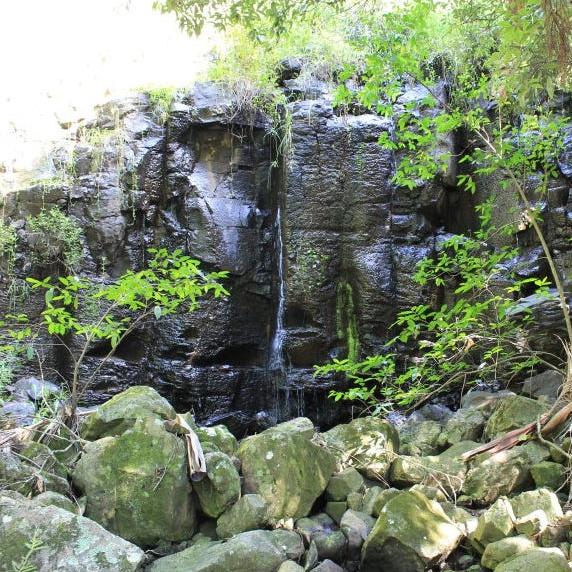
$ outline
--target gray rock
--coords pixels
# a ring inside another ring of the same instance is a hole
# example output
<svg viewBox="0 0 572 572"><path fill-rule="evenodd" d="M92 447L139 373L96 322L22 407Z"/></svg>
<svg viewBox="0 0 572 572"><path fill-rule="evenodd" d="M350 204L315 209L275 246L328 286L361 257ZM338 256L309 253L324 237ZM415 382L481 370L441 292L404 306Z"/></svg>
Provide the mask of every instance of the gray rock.
<svg viewBox="0 0 572 572"><path fill-rule="evenodd" d="M3 403L0 407L0 429L8 429L16 427L23 427L31 424L35 421L36 409L34 404L29 401L10 401Z"/></svg>
<svg viewBox="0 0 572 572"><path fill-rule="evenodd" d="M198 497L201 509L203 513L210 517L215 518L219 517L224 511L228 509L239 499L241 490L240 477L238 472L229 456L221 452L205 453L205 458L207 473L205 477L200 481L194 483L193 487Z"/></svg>
<svg viewBox="0 0 572 572"><path fill-rule="evenodd" d="M228 538L242 532L264 528L268 520L268 508L266 502L260 495L254 494L245 494L235 504L218 518L216 531L219 538L223 539Z"/></svg>
<svg viewBox="0 0 572 572"><path fill-rule="evenodd" d="M486 420L485 416L481 410L476 408L462 409L457 411L447 422L442 432L439 437L439 443L443 445L453 445L462 441L478 441L482 434Z"/></svg>
<svg viewBox="0 0 572 572"><path fill-rule="evenodd" d="M514 557L501 563L495 570L495 572L538 572L542 569L542 572L569 572L569 567L568 562L560 550L547 548L536 548Z"/></svg>
<svg viewBox="0 0 572 572"><path fill-rule="evenodd" d="M388 502L383 509L372 531L363 546L361 568L362 572L372 572L382 569L389 569L395 572L422 572L445 560L462 538L462 532L445 514L437 502L429 500L420 493L404 492Z"/></svg>
<svg viewBox="0 0 572 572"><path fill-rule="evenodd" d="M328 559L326 559L313 569L314 571L319 572L344 572L344 569L339 566L335 563Z"/></svg>
<svg viewBox="0 0 572 572"><path fill-rule="evenodd" d="M245 532L236 536L225 542L213 542L197 545L172 555L156 560L149 568L149 572L187 572L191 570L195 572L227 572L231 570L235 572L274 572L286 561L300 558L304 550L301 538L295 533L283 529L273 531L257 531Z"/></svg>
<svg viewBox="0 0 572 572"><path fill-rule="evenodd" d="M536 547L535 542L525 536L516 536L505 538L488 544L485 549L482 556L481 563L484 567L494 570L500 563L513 557L526 552Z"/></svg>
<svg viewBox="0 0 572 572"><path fill-rule="evenodd" d="M62 389L57 385L49 381L31 376L27 376L19 379L8 388L13 399L30 399L33 401L37 401L59 393Z"/></svg>
<svg viewBox="0 0 572 572"><path fill-rule="evenodd" d="M165 420L174 419L176 414L172 406L152 388L145 386L136 386L128 389L109 400L88 416L81 428L82 437L88 440L94 440L104 437L121 435L125 431L134 426L138 419L160 419Z"/></svg>
<svg viewBox="0 0 572 572"><path fill-rule="evenodd" d="M495 410L488 421L485 428L484 434L487 439L491 440L512 430L526 425L537 420L537 418L547 411L547 405L535 400L521 396L515 396L502 400Z"/></svg>
<svg viewBox="0 0 572 572"><path fill-rule="evenodd" d="M563 377L561 373L553 370L548 370L546 371L526 379L523 384L522 391L523 394L529 397L536 398L543 396L552 400L556 400L559 394L563 381Z"/></svg>
<svg viewBox="0 0 572 572"><path fill-rule="evenodd" d="M336 457L341 466L351 466L355 468L368 478L380 480L384 478L395 453L399 448L399 440L397 432L393 426L386 421L373 417L362 417L354 420L347 424L339 425L322 434L328 448Z"/></svg>
<svg viewBox="0 0 572 572"><path fill-rule="evenodd" d="M188 468L185 445L179 437L166 431L160 419L147 418L136 421L133 427L117 437L106 437L88 444L73 473L73 484L86 496L87 502L85 515L111 531L141 546L153 546L162 540L174 542L191 539L196 527L195 502L191 495L192 489L188 474Z"/></svg>
<svg viewBox="0 0 572 572"><path fill-rule="evenodd" d="M514 529L516 518L510 503L505 497L497 500L494 504L479 517L476 529L470 537L471 543L481 552L485 549L488 544L498 541L510 535Z"/></svg>
<svg viewBox="0 0 572 572"><path fill-rule="evenodd" d="M510 495L523 489L527 484L532 482L530 471L532 466L549 458L550 454L547 448L535 442L530 442L512 449L507 452L502 452L491 456L485 455L476 459L472 467L467 473L462 490L464 494L480 505L486 505L493 502L502 495Z"/></svg>
<svg viewBox="0 0 572 572"><path fill-rule="evenodd" d="M267 503L269 519L274 522L284 518L299 518L307 515L318 497L323 493L335 468L335 458L326 449L316 445L298 432L286 432L270 429L264 432L246 439L241 442L238 452L242 465L242 473L244 477L244 491L261 495Z"/></svg>
<svg viewBox="0 0 572 572"><path fill-rule="evenodd" d="M423 420L419 422L413 420L399 428L400 445L400 452L407 455L422 456L433 455L439 452L439 440L442 429L442 425L438 421L432 420Z"/></svg>
<svg viewBox="0 0 572 572"><path fill-rule="evenodd" d="M374 518L365 513L354 511L350 509L344 513L340 523L340 527L347 540L347 553L348 559L354 561L359 559L360 554L363 544L369 535L375 524Z"/></svg>
<svg viewBox="0 0 572 572"><path fill-rule="evenodd" d="M352 467L348 467L348 468L332 476L325 491L329 499L335 501L345 501L350 493L359 491L364 486L364 479L358 471Z"/></svg>
<svg viewBox="0 0 572 572"><path fill-rule="evenodd" d="M66 572L76 572L80 570L87 572L135 572L140 570L145 558L144 552L132 544L112 534L93 521L55 506L43 506L25 499L11 498L0 496L0 553L2 557L0 569L12 562L20 562L26 557L28 550L27 544L34 539L40 543L40 548L31 554L27 561L39 572L51 572L55 570Z"/></svg>

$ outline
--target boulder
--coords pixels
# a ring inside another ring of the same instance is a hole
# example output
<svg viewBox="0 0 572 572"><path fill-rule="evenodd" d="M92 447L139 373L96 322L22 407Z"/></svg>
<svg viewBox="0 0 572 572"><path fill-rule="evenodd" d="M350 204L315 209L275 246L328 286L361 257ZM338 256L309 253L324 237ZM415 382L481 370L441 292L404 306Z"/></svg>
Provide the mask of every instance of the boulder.
<svg viewBox="0 0 572 572"><path fill-rule="evenodd" d="M516 395L502 400L495 409L493 413L487 422L484 432L486 439L491 440L508 432L514 429L522 427L534 421L541 415L546 412L548 408L546 404L539 401L522 396Z"/></svg>
<svg viewBox="0 0 572 572"><path fill-rule="evenodd" d="M300 533L308 545L314 541L319 559L328 559L340 562L343 558L345 554L346 544L346 538L341 530L338 529L334 522L327 514L322 513L314 516L300 519L296 522L295 530Z"/></svg>
<svg viewBox="0 0 572 572"><path fill-rule="evenodd" d="M335 469L335 458L328 450L313 443L304 434L297 431L289 432L270 429L241 441L238 453L242 466L242 472L244 479L244 492L259 494L268 504L268 514L270 521L275 522L284 518L299 518L308 515L315 501L324 491Z"/></svg>
<svg viewBox="0 0 572 572"><path fill-rule="evenodd" d="M60 467L55 457L49 455L47 451L48 466L44 469L42 465L34 465L23 461L13 453L0 451L0 489L8 489L16 491L26 496L29 496L46 491L54 491L65 495L70 492L70 485L65 477L50 470L53 467Z"/></svg>
<svg viewBox="0 0 572 572"><path fill-rule="evenodd" d="M537 488L547 488L556 491L560 490L566 482L567 478L565 467L559 463L557 463L550 461L544 461L534 465L530 468L530 472Z"/></svg>
<svg viewBox="0 0 572 572"><path fill-rule="evenodd" d="M417 421L412 419L399 428L400 453L414 456L416 455L421 456L434 455L439 452L439 441L442 429L442 424L434 420L425 420Z"/></svg>
<svg viewBox="0 0 572 572"><path fill-rule="evenodd" d="M510 503L506 498L500 498L487 510L479 517L476 529L470 537L471 542L480 553L484 550L488 544L498 541L512 534L516 519Z"/></svg>
<svg viewBox="0 0 572 572"><path fill-rule="evenodd" d="M534 541L524 536L515 536L498 540L487 545L483 553L481 560L481 564L485 567L494 570L500 563L532 549L536 547Z"/></svg>
<svg viewBox="0 0 572 572"><path fill-rule="evenodd" d="M298 417L281 423L269 429L269 431L273 431L281 433L296 434L300 435L310 440L314 435L316 430L312 421L306 417Z"/></svg>
<svg viewBox="0 0 572 572"><path fill-rule="evenodd" d="M443 446L453 445L462 441L478 441L482 434L485 425L486 419L485 415L480 409L472 408L467 409L461 408L448 420L439 437L438 443Z"/></svg>
<svg viewBox="0 0 572 572"><path fill-rule="evenodd" d="M501 496L512 494L521 490L528 484L533 483L530 471L532 466L549 458L550 454L547 448L535 442L530 442L509 450L490 455L486 454L478 457L467 474L461 491L474 502L480 505L489 505Z"/></svg>
<svg viewBox="0 0 572 572"><path fill-rule="evenodd" d="M229 456L221 452L205 453L205 459L207 471L206 475L201 481L195 482L193 486L199 500L200 506L204 514L212 518L216 518L229 508L239 499L241 490L240 476Z"/></svg>
<svg viewBox="0 0 572 572"><path fill-rule="evenodd" d="M260 495L254 494L247 494L243 496L231 507L218 518L216 532L219 538L224 539L229 538L239 533L263 528L266 526L268 518L267 513L267 505L264 499Z"/></svg>
<svg viewBox="0 0 572 572"><path fill-rule="evenodd" d="M547 489L537 489L530 491L526 491L511 499L510 500L514 513L517 518L522 518L536 510L542 510L546 515L550 523L554 522L564 516L559 500L555 493Z"/></svg>
<svg viewBox="0 0 572 572"><path fill-rule="evenodd" d="M29 399L33 401L39 401L54 395L57 395L62 390L59 386L49 381L37 378L33 376L30 376L21 378L7 388L13 400L24 400Z"/></svg>
<svg viewBox="0 0 572 572"><path fill-rule="evenodd" d="M478 443L470 441L462 441L452 446L447 450L439 455L420 457L414 457L400 456L392 463L389 478L390 482L399 487L405 487L421 483L440 488L450 492L459 492L463 485L467 469L465 462L460 458L463 453L478 446Z"/></svg>
<svg viewBox="0 0 572 572"><path fill-rule="evenodd" d="M0 495L0 570L10 571L16 569L11 563L20 563L25 560L36 572L52 572L56 570L63 572L134 572L140 570L145 558L144 552L136 546L112 534L93 521L55 506L45 506L16 495L9 497ZM34 540L39 546L38 550L34 551L27 557L29 551L28 544Z"/></svg>
<svg viewBox="0 0 572 572"><path fill-rule="evenodd" d="M343 467L351 466L355 468L367 478L380 480L384 479L395 454L399 449L399 439L396 429L388 422L376 417L361 417L347 424L339 425L321 435L330 451L336 456L339 464Z"/></svg>
<svg viewBox="0 0 572 572"><path fill-rule="evenodd" d="M330 501L326 503L324 511L329 516L338 524L340 524L341 519L348 508L347 502L339 501Z"/></svg>
<svg viewBox="0 0 572 572"><path fill-rule="evenodd" d="M33 424L36 414L36 409L33 403L28 400L18 400L14 401L8 401L0 405L0 429L3 430L19 427L24 427Z"/></svg>
<svg viewBox="0 0 572 572"><path fill-rule="evenodd" d="M115 396L99 407L87 417L81 427L81 436L87 440L95 440L103 437L120 435L125 431L133 426L138 419L160 419L165 420L174 419L176 415L175 411L165 398L161 397L155 390L147 386L131 387Z"/></svg>
<svg viewBox="0 0 572 572"><path fill-rule="evenodd" d="M437 502L429 500L419 492L405 492L388 501L363 547L361 568L361 572L376 572L380 570L390 570L394 572L422 572L444 561L462 538L462 532L446 515Z"/></svg>
<svg viewBox="0 0 572 572"><path fill-rule="evenodd" d="M495 572L571 572L567 560L559 549L545 548L536 548L503 562L495 568Z"/></svg>
<svg viewBox="0 0 572 572"><path fill-rule="evenodd" d="M367 514L360 512L354 511L350 509L345 512L341 519L340 528L347 540L347 554L348 560L354 561L359 560L359 558L363 544L369 535L375 524L375 519Z"/></svg>
<svg viewBox="0 0 572 572"><path fill-rule="evenodd" d="M79 514L79 507L67 497L58 493L50 491L47 491L36 496L31 499L33 504L39 506L54 506L70 512L73 514Z"/></svg>
<svg viewBox="0 0 572 572"><path fill-rule="evenodd" d="M523 394L529 397L538 398L542 396L550 400L555 401L557 398L563 382L563 377L562 373L554 370L548 370L534 376L528 378L523 382L522 391Z"/></svg>
<svg viewBox="0 0 572 572"><path fill-rule="evenodd" d="M315 567L312 569L316 572L344 572L344 569L342 568L334 562L328 559L326 559Z"/></svg>
<svg viewBox="0 0 572 572"><path fill-rule="evenodd" d="M238 442L226 426L218 424L210 427L197 427L196 430L197 435L204 450L209 448L218 450L231 457L237 454Z"/></svg>
<svg viewBox="0 0 572 572"><path fill-rule="evenodd" d="M296 560L302 556L304 549L301 537L294 532L283 530L265 531L257 530L239 534L224 542L210 542L197 545L172 555L156 560L149 568L149 572L230 572L275 572L285 562L289 560Z"/></svg>
<svg viewBox="0 0 572 572"><path fill-rule="evenodd" d="M144 547L151 546L162 540L174 542L190 539L195 529L195 506L191 496L192 488L189 480L185 445L181 439L165 430L161 420L150 418L136 421L134 426L117 437L106 437L88 444L73 473L73 483L87 498L85 515L122 537Z"/></svg>
<svg viewBox="0 0 572 572"><path fill-rule="evenodd" d="M479 409L488 418L499 404L504 400L516 396L514 392L505 390L496 392L494 392L472 389L467 392L461 399L461 405L462 409L473 408Z"/></svg>
<svg viewBox="0 0 572 572"><path fill-rule="evenodd" d="M277 571L278 572L304 572L304 568L295 562L291 560L290 560L281 564Z"/></svg>
<svg viewBox="0 0 572 572"><path fill-rule="evenodd" d="M525 535L529 537L536 537L546 530L549 524L549 518L543 510L539 509L531 512L520 518L515 521L515 527L518 534Z"/></svg>
<svg viewBox="0 0 572 572"><path fill-rule="evenodd" d="M350 493L359 491L364 486L364 479L356 469L352 467L348 467L348 468L332 476L328 484L326 491L327 496L330 500L337 501L345 501Z"/></svg>

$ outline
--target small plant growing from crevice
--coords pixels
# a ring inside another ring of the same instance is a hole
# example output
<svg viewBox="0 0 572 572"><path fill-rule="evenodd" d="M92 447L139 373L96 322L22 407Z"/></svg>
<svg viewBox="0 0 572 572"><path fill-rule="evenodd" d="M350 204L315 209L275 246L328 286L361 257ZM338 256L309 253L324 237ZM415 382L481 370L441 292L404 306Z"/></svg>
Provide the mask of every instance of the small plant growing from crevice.
<svg viewBox="0 0 572 572"><path fill-rule="evenodd" d="M36 216L32 216L27 219L27 229L31 235L32 261L43 268L60 267L69 272L73 272L77 270L83 255L83 248L82 244L83 232L78 223L56 207L49 210L43 210Z"/></svg>
<svg viewBox="0 0 572 572"><path fill-rule="evenodd" d="M148 96L151 109L154 118L160 125L164 125L168 119L172 103L177 93L177 88L170 86L160 87L142 88L138 90Z"/></svg>
<svg viewBox="0 0 572 572"><path fill-rule="evenodd" d="M12 341L3 345L3 350L31 358L44 352L45 348L61 347L71 360L71 373L65 381L70 396L64 417L70 424L74 423L76 410L83 391L89 387L126 337L153 322L181 312L193 312L197 307L201 298L212 293L216 298L229 294L219 281L227 276L227 272L202 272L199 262L179 251L169 252L164 249L150 249L149 253L151 257L146 268L137 272L129 271L110 283L99 283L74 275L46 278L42 280L27 278L32 288L44 293L45 307L37 321L24 314L6 316L0 326ZM102 345L109 348L97 364L89 373L85 373L86 359L95 345ZM83 312L87 306L91 311Z"/></svg>
<svg viewBox="0 0 572 572"><path fill-rule="evenodd" d="M0 219L0 271L7 276L11 276L13 273L16 255L17 235L14 227L4 220Z"/></svg>

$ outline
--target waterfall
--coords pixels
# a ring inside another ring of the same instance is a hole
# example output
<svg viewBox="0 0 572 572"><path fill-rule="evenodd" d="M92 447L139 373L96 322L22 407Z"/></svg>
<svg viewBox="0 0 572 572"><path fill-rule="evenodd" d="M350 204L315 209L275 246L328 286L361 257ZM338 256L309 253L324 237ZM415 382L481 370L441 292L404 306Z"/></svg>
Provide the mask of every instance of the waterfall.
<svg viewBox="0 0 572 572"><path fill-rule="evenodd" d="M270 347L269 362L269 369L276 381L283 382L286 374L283 354L284 328L285 297L284 258L284 251L282 231L281 209L278 205L274 224L275 236L275 247L277 271L277 300L274 332Z"/></svg>

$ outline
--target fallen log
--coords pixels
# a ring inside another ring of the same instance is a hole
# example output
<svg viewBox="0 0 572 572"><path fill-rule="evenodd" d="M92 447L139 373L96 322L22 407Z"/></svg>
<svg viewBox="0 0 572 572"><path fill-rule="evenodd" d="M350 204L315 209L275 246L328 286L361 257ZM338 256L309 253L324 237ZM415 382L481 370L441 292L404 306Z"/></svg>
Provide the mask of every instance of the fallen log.
<svg viewBox="0 0 572 572"><path fill-rule="evenodd" d="M486 452L493 454L510 449L524 441L524 437L536 433L538 427L540 427L540 433L542 437L548 436L561 426L572 414L572 401L565 406L555 412L550 412L540 417L538 421L535 421L523 427L511 431L497 438L492 441L465 453L461 457L463 461L467 461L479 454Z"/></svg>

